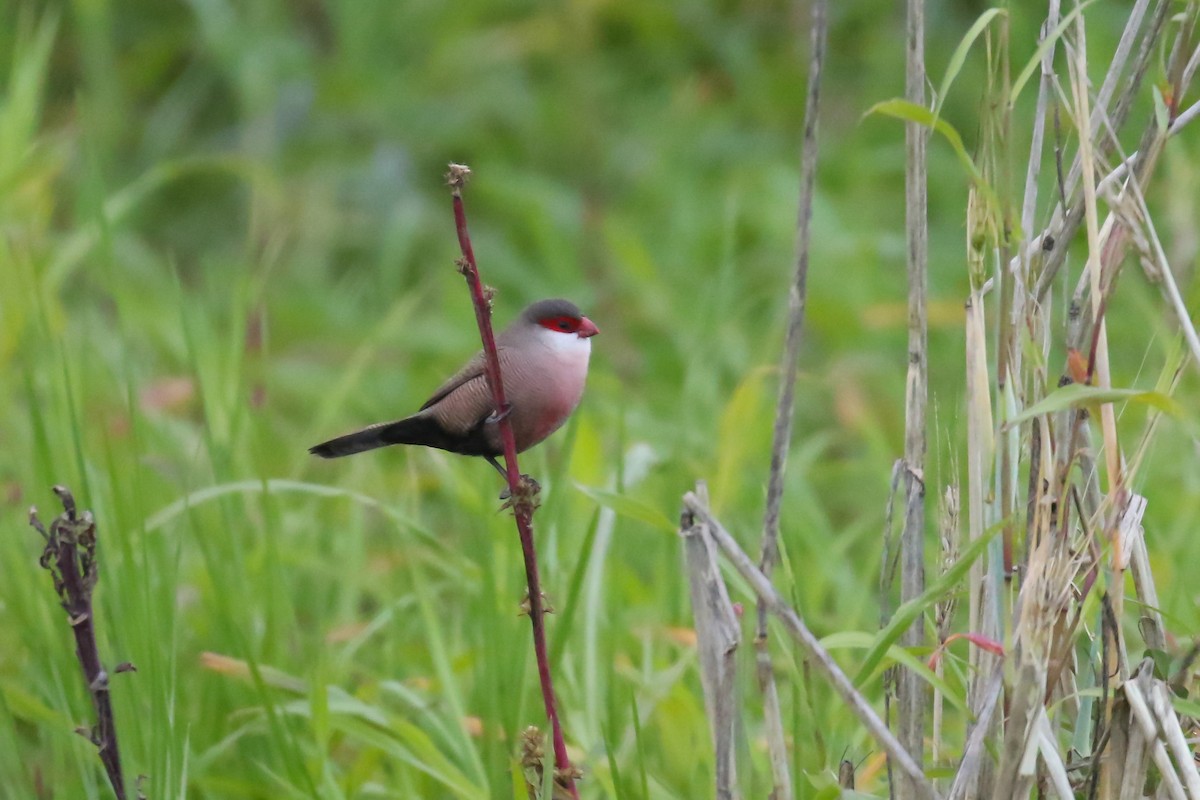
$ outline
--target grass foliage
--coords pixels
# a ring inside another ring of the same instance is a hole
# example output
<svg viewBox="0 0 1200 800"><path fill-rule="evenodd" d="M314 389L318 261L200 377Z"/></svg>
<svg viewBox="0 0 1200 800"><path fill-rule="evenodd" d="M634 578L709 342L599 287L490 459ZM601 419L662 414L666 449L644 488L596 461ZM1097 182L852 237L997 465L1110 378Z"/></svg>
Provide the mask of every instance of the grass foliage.
<svg viewBox="0 0 1200 800"><path fill-rule="evenodd" d="M341 430L408 412L478 345L441 174L452 159L476 170L467 194L475 247L502 323L533 298L572 296L600 326L586 401L567 429L521 461L545 489L537 524L560 709L585 798L693 798L710 794L714 771L676 525L681 493L706 476L714 510L756 552L792 253L805 62L805 15L784 3L346 3L101 0L58 7L18 0L0 10L0 564L0 783L9 797L109 797L93 747L73 729L89 723L89 701L26 512L57 513L50 486L64 483L99 520L98 626L105 663L133 662L138 672L111 676L126 769L150 798L523 797L518 736L542 715L520 596L525 586L518 544L489 466L435 452L394 450L320 463L305 448ZM928 656L879 647L880 541L893 461L903 452L905 329L902 127L865 111L903 91L902 8L833 3L805 340L776 581L873 699L883 697L879 666ZM1020 183L981 158L998 40L978 27L977 3L936 3L927 47L939 122L960 144L930 143L930 542L937 535L933 499L965 477L964 323L968 159L1005 202ZM1200 474L1194 437L1200 386L1193 363L1171 384L1184 350L1157 287L1130 266L1106 315L1111 366L1125 450L1133 452L1149 412L1171 405L1136 474L1165 625L1185 645L1200 623L1189 565L1200 562ZM786 647L776 661L798 796L829 796L840 759L860 761L860 789L886 792L880 756L853 717ZM1187 132L1169 142L1147 200L1190 309L1196 309L1197 138ZM1008 31L1014 75L1037 56L1038 10L1015 6L987 21ZM738 746L746 797L769 792L765 742L751 713ZM1122 4L1098 0L1084 10L1090 49L1111 53L1124 21ZM949 647L944 688L953 705L965 706L966 642ZM1036 71L1013 109L1018 137L1027 131ZM741 653L744 702L757 706L750 650ZM733 598L751 607L754 597L730 574ZM1132 119L1155 113L1145 90Z"/></svg>

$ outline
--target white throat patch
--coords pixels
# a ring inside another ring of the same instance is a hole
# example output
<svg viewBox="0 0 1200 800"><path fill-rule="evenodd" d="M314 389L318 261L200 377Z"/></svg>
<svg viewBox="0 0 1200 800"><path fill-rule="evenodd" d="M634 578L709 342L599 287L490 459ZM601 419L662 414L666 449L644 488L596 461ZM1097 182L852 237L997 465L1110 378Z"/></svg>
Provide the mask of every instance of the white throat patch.
<svg viewBox="0 0 1200 800"><path fill-rule="evenodd" d="M591 344L590 338L580 337L574 333L568 333L552 330L538 326L537 333L544 345L556 352L563 355L573 355L585 357L590 354Z"/></svg>

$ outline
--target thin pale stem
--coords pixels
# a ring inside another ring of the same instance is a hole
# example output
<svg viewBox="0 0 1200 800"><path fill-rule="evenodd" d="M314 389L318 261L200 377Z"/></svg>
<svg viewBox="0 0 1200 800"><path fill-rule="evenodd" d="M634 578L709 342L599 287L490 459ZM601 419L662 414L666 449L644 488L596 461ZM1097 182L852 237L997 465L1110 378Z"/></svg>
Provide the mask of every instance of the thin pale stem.
<svg viewBox="0 0 1200 800"><path fill-rule="evenodd" d="M795 389L807 298L807 278L810 250L811 222L818 155L818 138L820 87L827 35L827 0L818 0L813 4L810 39L810 56L801 157L800 193L796 230L796 260L793 280L788 292L789 308L784 354L782 358L780 390L775 418L760 563L761 572L769 577L779 557L780 510L794 415ZM775 797L779 800L791 800L792 790L786 744L783 734L782 718L768 644L768 609L761 600L758 605L755 643L757 676L763 695Z"/></svg>
<svg viewBox="0 0 1200 800"><path fill-rule="evenodd" d="M774 426L760 569L769 576L778 558L780 511L794 412L795 387L807 297L807 280L812 211L818 152L818 131L821 70L823 65L826 35L826 0L817 0L812 10L811 54L805 112L805 124L802 147L800 196L796 233L796 260L794 277L789 292L789 310L785 349L782 361L782 376ZM760 605L757 637L766 638L766 611Z"/></svg>

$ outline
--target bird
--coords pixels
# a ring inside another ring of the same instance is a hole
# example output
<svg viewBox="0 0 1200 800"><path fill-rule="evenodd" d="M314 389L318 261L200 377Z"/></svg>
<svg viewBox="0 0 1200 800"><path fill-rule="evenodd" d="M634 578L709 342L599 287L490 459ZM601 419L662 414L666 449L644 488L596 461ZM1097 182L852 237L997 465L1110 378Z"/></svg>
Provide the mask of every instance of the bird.
<svg viewBox="0 0 1200 800"><path fill-rule="evenodd" d="M504 477L508 474L495 458L504 452L498 421L506 416L510 420L517 452L523 452L541 442L564 424L581 400L585 386L593 336L599 333L598 327L570 300L555 298L533 302L495 338L507 409L497 409L485 374L485 355L480 351L431 395L416 413L396 421L379 423L313 446L308 452L325 459L339 458L391 445L420 445L469 456L482 456Z"/></svg>

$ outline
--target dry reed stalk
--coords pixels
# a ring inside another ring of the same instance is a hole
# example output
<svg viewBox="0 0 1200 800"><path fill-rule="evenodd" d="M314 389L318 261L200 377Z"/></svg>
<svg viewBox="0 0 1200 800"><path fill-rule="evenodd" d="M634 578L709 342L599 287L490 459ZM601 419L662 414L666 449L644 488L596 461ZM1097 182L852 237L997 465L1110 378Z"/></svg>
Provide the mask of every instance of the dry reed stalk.
<svg viewBox="0 0 1200 800"><path fill-rule="evenodd" d="M1132 6L1120 39L1108 66L1102 86L1096 96L1093 110L1089 118L1087 141L1094 142L1098 137L1103 141L1113 141L1102 135L1111 124L1107 116L1109 105L1132 51L1137 32L1142 27L1150 0L1136 0ZM1080 151L1073 162L1066 181L1066 192L1075 193L1082 173L1082 151ZM1124 116L1130 107L1133 93L1125 92L1113 114L1118 123L1109 129L1119 129ZM1129 84L1135 93L1149 64L1148 60L1141 58ZM1161 0L1154 17L1158 24L1165 22L1165 7ZM1146 49L1151 40L1147 35L1142 44L1142 52L1148 55L1150 51Z"/></svg>
<svg viewBox="0 0 1200 800"><path fill-rule="evenodd" d="M1032 237L1038 192L1038 179L1042 164L1044 135L1048 104L1052 93L1054 73L1053 66L1058 41L1052 41L1041 61L1038 95L1030 147L1030 155L1027 167L1021 217L1021 230L1024 236ZM1047 17L1042 24L1041 35L1042 40L1058 25L1061 14L1059 0L1049 0ZM1021 247L1018 254L1020 274L1027 280L1030 273L1030 249Z"/></svg>
<svg viewBox="0 0 1200 800"><path fill-rule="evenodd" d="M972 271L972 294L967 303L965 324L966 358L968 513L968 545L981 538L991 523L990 512L988 469L994 454L993 424L986 345L986 325L984 301L979 273ZM989 578L985 558L972 563L969 575L968 630L995 640L1002 640L1000 617L998 584ZM979 676L993 674L999 666L998 657L980 648L971 648L968 655L969 676L968 697L969 708L980 720L991 717L983 711L985 704L996 701ZM978 761L978 778L962 784L963 798L988 797L992 781L992 762ZM981 740L985 732L977 732ZM969 248L970 253L982 253ZM988 727L996 723L984 722ZM977 208L972 202L969 209Z"/></svg>
<svg viewBox="0 0 1200 800"><path fill-rule="evenodd" d="M1164 681L1156 680L1152 688L1151 706L1159 735L1165 739L1176 768L1186 787L1188 796L1192 798L1200 797L1200 771L1197 767L1192 749L1184 735L1179 719L1171 707L1171 693Z"/></svg>
<svg viewBox="0 0 1200 800"><path fill-rule="evenodd" d="M1197 773L1191 750L1182 739L1182 732L1177 736L1173 733L1178 723L1173 713L1167 713L1159 694L1163 684L1152 677L1152 663L1148 658L1140 666L1135 675L1122 686L1124 698L1130 711L1131 739L1136 737L1157 768L1167 795L1173 799L1183 800L1200 796L1200 777ZM1132 770L1122 777L1122 796L1141 797L1141 789L1145 779L1145 758L1143 754ZM1174 753L1175 763L1167 745Z"/></svg>
<svg viewBox="0 0 1200 800"><path fill-rule="evenodd" d="M1018 596L1012 650L1014 678L1008 692L1008 711L999 766L997 772L995 797L1027 797L1035 779L1033 760L1043 748L1040 721L1045 712L1043 704L1047 693L1049 666L1055 632L1073 600L1072 587L1080 565L1065 540L1046 536L1031 550L1024 581Z"/></svg>
<svg viewBox="0 0 1200 800"><path fill-rule="evenodd" d="M775 417L760 561L760 570L769 577L779 556L780 510L794 415L795 388L807 300L807 276L809 263L812 208L818 157L818 139L821 80L827 35L826 0L816 0L812 6L810 37L810 56L801 151L800 188L796 228L796 250L794 276L788 292L789 309L785 344L781 367L781 382ZM755 644L756 674L763 697L765 724L773 781L775 800L791 800L793 792L778 692L775 681L768 639L768 611L761 601L758 605Z"/></svg>
<svg viewBox="0 0 1200 800"><path fill-rule="evenodd" d="M1084 136L1080 138L1079 159L1082 169L1084 204L1084 216L1088 249L1088 255L1085 269L1089 282L1093 326L1099 326L1093 336L1096 348L1090 357L1095 366L1094 378L1100 388L1111 388L1106 328L1102 312L1102 255L1103 249L1098 220L1093 142L1090 136ZM1076 119L1087 120L1091 118L1087 82L1086 37L1083 15L1076 15L1075 20L1076 41L1073 50L1075 58L1068 60L1071 87L1075 103ZM1115 417L1112 403L1102 403L1101 408L1101 426L1104 442L1110 501L1115 505L1117 495L1122 490L1119 463L1120 457L1116 434ZM1114 598L1116 614L1120 617L1120 592ZM1112 543L1116 551L1115 558L1119 559L1119 541L1114 539Z"/></svg>
<svg viewBox="0 0 1200 800"><path fill-rule="evenodd" d="M1003 575L1006 581L1012 576L1015 554L1020 438L1019 432L1002 424L1015 414L1023 398L1021 380L1023 353L1019 345L1022 331L1018 324L1024 307L1024 274L1020 271L1005 270L1002 265L1011 264L1012 237L1007 230L1012 213L1007 199L1002 193L987 214L996 265L994 275L997 302L996 323L995 406L1001 422L997 437L994 500L996 518L1002 522ZM989 40L988 75L984 103L983 173L993 185L1005 187L1011 183L1012 133L1008 53L1007 22L1005 17L994 54Z"/></svg>
<svg viewBox="0 0 1200 800"><path fill-rule="evenodd" d="M904 456L905 519L901 540L901 603L913 600L922 594L925 588L924 557L925 515L924 511L927 405L927 243L928 239L926 147L929 129L914 121L906 122L906 216L908 300L908 361L905 404L905 445ZM904 668L900 673L897 687L899 740L919 768L924 759L925 710L927 690L924 680L915 672ZM924 0L908 0L906 15L906 100L917 106L925 105ZM906 800L920 796L923 789L910 775L900 775L894 796ZM923 620L919 618L901 636L902 645L919 648L924 642Z"/></svg>
<svg viewBox="0 0 1200 800"><path fill-rule="evenodd" d="M1087 248L1087 259L1084 269L1091 299L1092 347L1089 353L1087 379L1102 388L1111 388L1106 327L1103 315L1102 266L1102 244L1097 210L1095 172L1092 136L1079 136L1079 157L1082 173L1083 201ZM1086 38L1082 15L1077 15L1075 21L1074 57L1067 60L1076 120L1090 120L1086 54ZM1106 503L1109 515L1119 501L1122 490L1119 467L1120 461L1113 406L1106 402L1100 409L1108 488ZM1113 552L1109 563L1108 586L1119 587L1108 596L1113 605L1113 616L1119 621L1123 614L1122 570L1119 566L1121 545L1115 526L1111 526L1108 520L1099 515L1091 523L1102 533L1108 533L1108 540ZM1100 668L1109 676L1123 676L1121 654L1124 649L1120 625L1112 627L1115 646L1108 649ZM1110 771L1113 763L1106 759L1102 764L1101 787L1112 786L1112 777L1103 773ZM1104 699L1103 717L1112 719L1113 699L1111 694ZM1112 227L1106 224L1105 231L1111 233Z"/></svg>
<svg viewBox="0 0 1200 800"><path fill-rule="evenodd" d="M735 702L736 650L740 642L739 622L720 574L715 546L705 527L706 522L685 511L681 520L680 535L684 541L690 595L694 615L701 680L716 757L716 780L715 795L718 800L731 800L737 796L735 749L735 735L738 716ZM697 481L695 494L705 506L708 502L707 487L703 481Z"/></svg>

